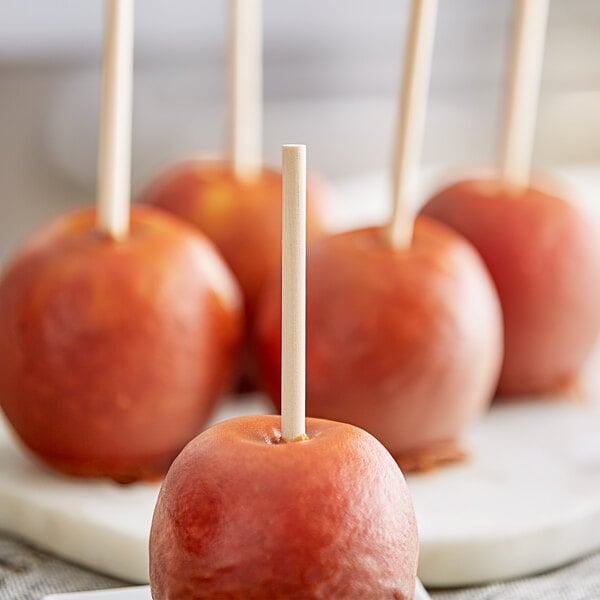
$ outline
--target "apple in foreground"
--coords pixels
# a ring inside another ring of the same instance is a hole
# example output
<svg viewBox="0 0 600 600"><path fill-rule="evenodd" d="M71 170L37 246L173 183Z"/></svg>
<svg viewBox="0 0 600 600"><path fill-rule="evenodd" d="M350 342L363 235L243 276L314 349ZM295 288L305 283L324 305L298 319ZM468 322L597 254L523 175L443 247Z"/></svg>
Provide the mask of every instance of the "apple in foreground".
<svg viewBox="0 0 600 600"><path fill-rule="evenodd" d="M181 449L203 426L220 392L229 383L237 357L242 333L242 300L237 284L212 244L183 222L150 207L132 207L129 237L116 242L96 230L94 209L69 213L37 231L17 252L0 281L0 405L23 443L39 458L60 471L79 476L104 476L122 482L161 476Z"/></svg>
<svg viewBox="0 0 600 600"><path fill-rule="evenodd" d="M282 442L279 416L254 416L229 420L210 428L194 439L175 460L162 486L154 514L150 537L150 582L154 600L194 600L218 598L270 599L275 598L344 600L372 598L410 600L414 595L418 550L417 532L413 507L402 473L385 448L366 432L349 425L316 419L306 419L307 441Z"/></svg>
<svg viewBox="0 0 600 600"><path fill-rule="evenodd" d="M492 283L479 256L466 241L446 227L422 216L416 220L412 245L405 249L392 249L380 227L348 232L314 242L307 251L307 358L306 411L309 416L349 422L368 431L383 443L405 472L423 470L463 457L458 441L465 428L489 407L495 388L502 358L502 323L499 303ZM258 322L257 340L263 386L277 405L280 401L281 293L280 281L275 280L265 296Z"/></svg>
<svg viewBox="0 0 600 600"><path fill-rule="evenodd" d="M484 260L497 288L503 311L505 339L505 352L498 392L507 395L554 392L573 385L600 332L600 229L571 204L558 196L533 187L511 193L495 179L460 181L439 192L424 207L423 212L455 229L473 244Z"/></svg>

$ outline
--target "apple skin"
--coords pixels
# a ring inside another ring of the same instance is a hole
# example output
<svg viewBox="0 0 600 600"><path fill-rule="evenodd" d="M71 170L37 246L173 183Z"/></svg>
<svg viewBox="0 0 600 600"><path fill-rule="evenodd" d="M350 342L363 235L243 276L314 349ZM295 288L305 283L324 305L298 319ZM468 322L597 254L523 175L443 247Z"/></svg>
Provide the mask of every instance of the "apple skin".
<svg viewBox="0 0 600 600"><path fill-rule="evenodd" d="M150 578L153 600L194 600L219 598L270 599L413 599L418 553L418 542L414 511L403 475L385 448L366 432L352 426L318 419L307 419L308 440L286 443L281 441L280 416L254 416L228 420L208 429L188 444L170 468L158 498L150 535Z"/></svg>
<svg viewBox="0 0 600 600"><path fill-rule="evenodd" d="M166 171L141 194L140 200L175 214L195 225L215 243L238 280L243 291L247 318L251 323L265 283L274 272L279 272L281 268L281 171L266 168L255 178L243 179L236 176L227 162L200 160L191 160L177 165ZM307 235L310 240L324 234L325 228L325 213L329 196L326 185L311 175L307 182Z"/></svg>
<svg viewBox="0 0 600 600"><path fill-rule="evenodd" d="M22 442L42 461L60 471L77 476L102 476L125 482L162 476L180 450L203 426L217 398L230 379L238 355L243 326L242 299L235 280L211 243L186 224L151 207L132 207L129 237L117 243L96 230L94 209L71 212L39 230L19 250L0 280L0 405Z"/></svg>
<svg viewBox="0 0 600 600"><path fill-rule="evenodd" d="M311 244L307 253L307 415L351 423L370 432L386 446L404 471L423 470L463 457L456 442L465 428L488 408L496 385L502 357L502 328L500 308L492 283L480 258L468 243L446 227L422 216L415 221L413 244L406 250L392 250L379 227L346 232ZM260 369L264 388L276 404L280 404L281 286L277 279L267 291L258 320L257 338Z"/></svg>
<svg viewBox="0 0 600 600"><path fill-rule="evenodd" d="M139 200L172 213L196 226L215 243L239 282L244 296L246 321L248 325L238 380L239 391L251 391L257 388L257 366L252 350L252 335L256 311L265 285L274 273L281 271L281 172L265 167L257 177L245 179L237 177L228 163L208 160L190 160L171 167L147 187L140 196ZM330 195L327 185L311 174L307 181L307 238L314 239L324 234Z"/></svg>
<svg viewBox="0 0 600 600"><path fill-rule="evenodd" d="M505 354L498 390L501 395L515 395L558 391L574 383L600 332L600 229L571 204L562 198L535 188L529 188L521 192L509 193L496 179L460 181L435 195L423 209L424 213L441 221L465 236L476 248L484 260L497 288L504 316Z"/></svg>

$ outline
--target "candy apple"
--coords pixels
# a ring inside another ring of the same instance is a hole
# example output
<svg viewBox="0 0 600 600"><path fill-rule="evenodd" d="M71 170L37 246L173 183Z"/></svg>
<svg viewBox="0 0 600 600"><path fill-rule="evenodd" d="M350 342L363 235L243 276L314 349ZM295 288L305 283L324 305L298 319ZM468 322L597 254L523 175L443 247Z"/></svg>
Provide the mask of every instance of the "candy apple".
<svg viewBox="0 0 600 600"><path fill-rule="evenodd" d="M401 472L385 448L370 435L354 426L317 419L306 419L306 441L282 441L279 416L239 417L216 425L193 440L174 462L163 484L155 510L150 537L150 581L154 600L194 600L220 598L270 599L274 598L355 599L371 598L409 600L414 595L418 548L414 510Z"/></svg>
<svg viewBox="0 0 600 600"><path fill-rule="evenodd" d="M218 396L230 380L239 350L242 328L242 301L238 286L212 244L191 227L149 206L132 208L130 230L125 240L115 241L96 230L94 210L82 210L65 215L39 230L22 246L7 267L0 282L0 404L21 441L38 457L59 471L80 476L106 476L121 482L161 476L181 449L202 428Z"/></svg>
<svg viewBox="0 0 600 600"><path fill-rule="evenodd" d="M306 409L309 416L345 421L368 430L386 446L405 471L422 470L463 456L457 441L466 427L487 409L495 389L502 357L502 323L498 300L492 283L479 256L467 242L447 228L423 216L416 220L412 244L406 249L391 248L382 228L359 229L320 240L309 246L307 258L307 366ZM277 404L280 400L280 282L274 279L264 298L258 319L257 340L263 386Z"/></svg>
<svg viewBox="0 0 600 600"><path fill-rule="evenodd" d="M204 161L189 161L173 167L157 178L140 196L142 201L173 213L195 225L215 243L240 283L245 299L247 317L252 321L261 292L267 279L281 268L281 172L265 167L258 175L245 178L236 176L227 163ZM322 181L312 177L307 182L307 236L311 239L323 234L325 226L327 191Z"/></svg>
<svg viewBox="0 0 600 600"><path fill-rule="evenodd" d="M498 392L507 395L553 392L572 385L598 337L600 330L600 230L595 223L562 197L535 187L514 191L491 178L458 182L436 194L424 207L424 213L441 221L465 236L476 248L484 260L497 288L504 316L505 352Z"/></svg>

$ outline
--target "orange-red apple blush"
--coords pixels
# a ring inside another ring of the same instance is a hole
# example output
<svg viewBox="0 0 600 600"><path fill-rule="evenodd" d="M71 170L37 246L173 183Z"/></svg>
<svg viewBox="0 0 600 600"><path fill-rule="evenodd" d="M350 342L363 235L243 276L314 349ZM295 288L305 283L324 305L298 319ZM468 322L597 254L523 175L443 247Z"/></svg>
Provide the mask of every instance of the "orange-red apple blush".
<svg viewBox="0 0 600 600"><path fill-rule="evenodd" d="M346 424L304 418L305 234L305 147L284 146L283 237L284 322L282 416L243 417L218 424L193 440L173 463L160 492L150 533L150 581L154 600L197 600L205 598L297 598L332 599L392 598L408 600L414 598L418 545L414 511L402 474L385 448L366 432Z"/></svg>

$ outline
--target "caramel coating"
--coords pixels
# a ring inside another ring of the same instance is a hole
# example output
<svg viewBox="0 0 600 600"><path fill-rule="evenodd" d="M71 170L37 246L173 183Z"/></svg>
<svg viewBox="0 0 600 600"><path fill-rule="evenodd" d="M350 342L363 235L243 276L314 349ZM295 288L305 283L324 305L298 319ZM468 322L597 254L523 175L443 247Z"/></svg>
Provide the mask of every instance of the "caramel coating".
<svg viewBox="0 0 600 600"><path fill-rule="evenodd" d="M241 285L245 300L247 318L252 322L263 287L273 273L279 272L281 268L281 172L266 167L255 177L245 179L237 177L226 162L196 160L184 162L168 170L148 187L140 196L142 202L151 204L173 213L195 225L216 244ZM328 194L326 186L314 176L309 176L307 183L307 235L309 239L315 239L324 233Z"/></svg>
<svg viewBox="0 0 600 600"><path fill-rule="evenodd" d="M87 209L65 215L36 232L21 248L7 268L0 283L0 404L20 439L39 458L56 469L78 476L104 476L124 482L161 476L185 444L202 428L220 392L230 379L238 354L243 326L240 292L233 278L211 244L190 227L150 207L132 207L130 235L118 243L95 231L95 210Z"/></svg>
<svg viewBox="0 0 600 600"><path fill-rule="evenodd" d="M498 390L499 394L512 395L556 391L574 383L600 332L600 230L595 223L562 198L535 188L514 192L506 190L499 181L490 179L464 181L454 184L435 195L424 208L424 213L445 223L466 237L480 253L494 281L501 302L504 320L505 352Z"/></svg>
<svg viewBox="0 0 600 600"><path fill-rule="evenodd" d="M307 418L308 441L281 443L279 415L236 418L219 424L194 439L175 461L164 482L154 514L150 538L150 581L154 600L196 600L217 598L346 600L381 599L411 600L414 595L418 548L415 517L408 490L400 470L382 446L370 434L349 425Z"/></svg>
<svg viewBox="0 0 600 600"><path fill-rule="evenodd" d="M502 357L502 327L499 303L491 281L481 261L470 245L447 228L423 216L416 220L412 247L397 251L389 247L379 227L348 232L315 242L307 252L307 415L351 423L370 432L382 442L404 468L425 469L463 456L456 443L463 430L488 408L495 388ZM280 282L275 282L266 295L258 321L258 347L263 385L277 405L280 400Z"/></svg>

